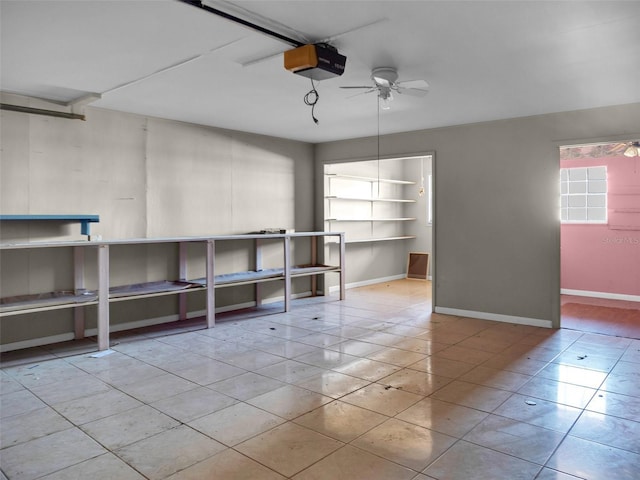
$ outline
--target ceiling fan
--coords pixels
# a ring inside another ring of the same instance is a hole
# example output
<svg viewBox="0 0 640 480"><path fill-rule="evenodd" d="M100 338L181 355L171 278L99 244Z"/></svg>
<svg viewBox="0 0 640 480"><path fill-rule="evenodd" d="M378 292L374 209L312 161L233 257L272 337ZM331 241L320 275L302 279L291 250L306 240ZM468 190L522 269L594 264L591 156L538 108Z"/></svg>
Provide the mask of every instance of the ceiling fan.
<svg viewBox="0 0 640 480"><path fill-rule="evenodd" d="M372 70L371 77L374 85L356 86L342 86L339 88L350 89L365 89L364 93L368 93L377 92L378 96L382 101L382 109L389 109L389 101L393 100L393 93L418 97L424 97L428 92L428 83L424 80L413 80L398 82L398 74L396 69L391 67L380 67Z"/></svg>
<svg viewBox="0 0 640 480"><path fill-rule="evenodd" d="M630 157L636 157L640 156L640 141L630 141L632 142L620 143L616 144L612 147L611 152L617 154L621 153L625 156Z"/></svg>
<svg viewBox="0 0 640 480"><path fill-rule="evenodd" d="M571 147L562 147L560 150L560 158L564 160L582 158L597 158L624 155L625 157L634 158L640 157L640 141L636 140L632 141L615 143L602 143L579 146Z"/></svg>

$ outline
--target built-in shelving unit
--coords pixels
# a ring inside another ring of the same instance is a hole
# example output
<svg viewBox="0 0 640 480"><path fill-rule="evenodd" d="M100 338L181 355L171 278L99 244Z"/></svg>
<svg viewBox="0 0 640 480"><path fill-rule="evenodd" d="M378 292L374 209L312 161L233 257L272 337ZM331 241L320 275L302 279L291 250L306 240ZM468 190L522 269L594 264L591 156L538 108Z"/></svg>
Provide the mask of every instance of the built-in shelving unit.
<svg viewBox="0 0 640 480"><path fill-rule="evenodd" d="M347 244L359 244L372 242L395 241L415 238L415 235L406 235L404 225L417 219L404 215L404 205L415 203L414 199L404 198L405 186L416 185L415 181L325 172L325 228L330 231L339 230L333 225L340 223L339 229L345 231Z"/></svg>
<svg viewBox="0 0 640 480"><path fill-rule="evenodd" d="M187 312L185 295L191 292L206 291L206 321L209 328L215 326L215 290L219 288L275 281L284 281L284 309L289 312L291 301L291 279L310 276L312 281L312 295L318 294L316 277L331 272L339 273L340 279L340 300L345 298L344 273L344 248L345 240L343 232L302 232L283 234L260 234L173 238L138 239L90 242L40 242L0 245L0 251L23 251L33 249L49 249L52 256L57 254L56 249L73 248L73 260L74 284L67 290L9 297L0 299L0 317L68 308L75 308L75 338L84 338L84 305L98 305L98 349L104 350L109 348L109 303L169 295L180 295L180 318L185 320ZM124 285L110 285L110 248L114 246L171 243L178 246L179 278ZM217 273L216 268L216 246L224 242L237 242L243 240L253 240L255 269L228 273ZM205 265L205 277L191 279L188 271L187 246L195 243L204 244L206 248ZM339 263L335 265L326 265L317 263L318 239L333 238L340 247ZM263 242L267 240L282 243L282 260L280 267L262 269ZM309 238L311 246L308 264L292 265L291 257L292 243L297 238ZM88 249L97 250L97 277L94 282L98 285L96 290L85 289L85 255ZM261 303L259 291L256 287L256 305Z"/></svg>

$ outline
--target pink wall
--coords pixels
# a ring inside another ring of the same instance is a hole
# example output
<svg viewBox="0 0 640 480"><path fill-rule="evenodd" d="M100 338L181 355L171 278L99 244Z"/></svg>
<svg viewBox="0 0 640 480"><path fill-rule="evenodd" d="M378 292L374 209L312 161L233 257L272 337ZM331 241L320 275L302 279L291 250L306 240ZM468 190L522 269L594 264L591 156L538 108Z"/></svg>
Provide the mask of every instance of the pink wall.
<svg viewBox="0 0 640 480"><path fill-rule="evenodd" d="M561 159L561 168L607 165L608 178L608 225L566 224L561 225L561 288L575 290L640 296L640 157L630 158L621 155L596 158L589 156L579 156L579 158Z"/></svg>

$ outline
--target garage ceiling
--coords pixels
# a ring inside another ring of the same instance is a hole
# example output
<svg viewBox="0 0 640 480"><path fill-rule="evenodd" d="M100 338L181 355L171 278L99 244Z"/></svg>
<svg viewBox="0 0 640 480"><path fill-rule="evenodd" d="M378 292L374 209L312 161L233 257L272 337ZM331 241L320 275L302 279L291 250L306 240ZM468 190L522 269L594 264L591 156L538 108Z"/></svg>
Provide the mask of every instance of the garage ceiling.
<svg viewBox="0 0 640 480"><path fill-rule="evenodd" d="M311 88L310 79L285 71L281 53L292 46L178 0L1 1L1 91L65 102L96 92L102 96L91 106L315 143L375 135L379 129L382 134L612 105L640 102L640 2L636 1L343 1L300 0L288 1L205 1L205 4L309 44L328 39L347 59L345 75L315 83L319 98L314 112L320 123L315 125L303 97ZM375 93L357 95L339 86L369 84L372 67L395 66L402 80L425 79L431 85L425 98L396 95L389 109L381 112L378 126L378 103Z"/></svg>

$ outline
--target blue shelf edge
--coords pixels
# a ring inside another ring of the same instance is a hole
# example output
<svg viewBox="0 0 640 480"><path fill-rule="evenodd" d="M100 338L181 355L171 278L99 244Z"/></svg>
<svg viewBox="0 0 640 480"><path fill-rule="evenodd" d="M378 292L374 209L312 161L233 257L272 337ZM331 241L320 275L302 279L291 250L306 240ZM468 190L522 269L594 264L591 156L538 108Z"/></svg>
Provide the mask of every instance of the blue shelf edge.
<svg viewBox="0 0 640 480"><path fill-rule="evenodd" d="M81 225L81 234L88 236L90 235L90 223L99 223L99 215L83 215L79 214L61 215L50 215L28 214L26 215L0 215L0 221L50 221L73 222L79 222Z"/></svg>

